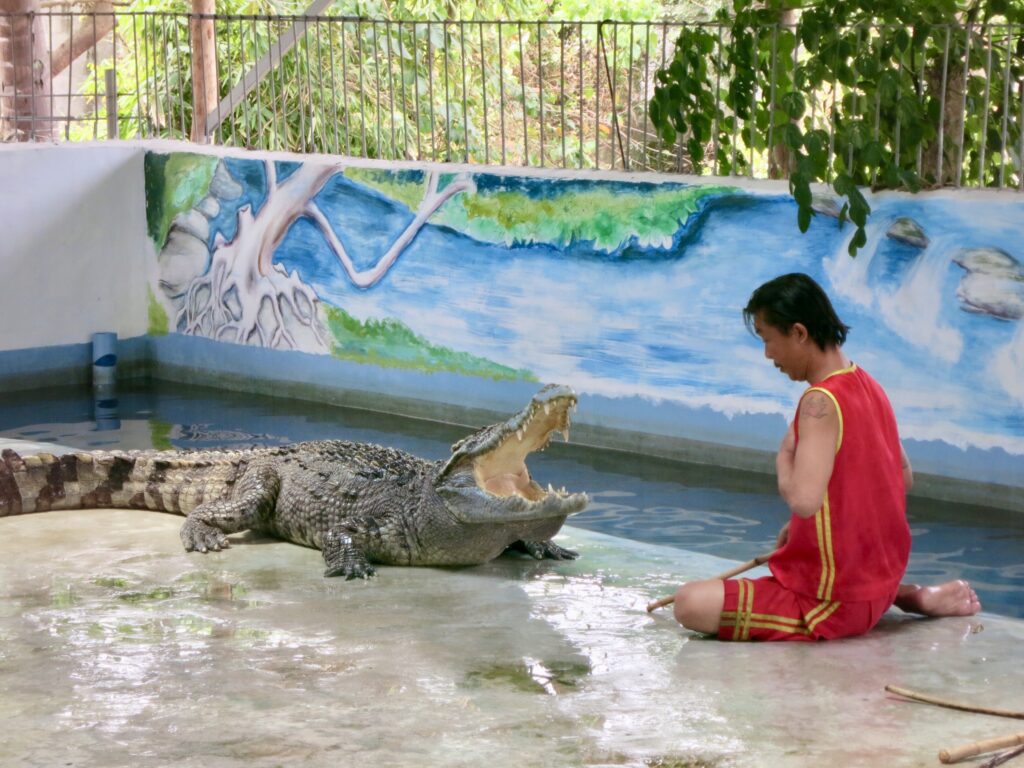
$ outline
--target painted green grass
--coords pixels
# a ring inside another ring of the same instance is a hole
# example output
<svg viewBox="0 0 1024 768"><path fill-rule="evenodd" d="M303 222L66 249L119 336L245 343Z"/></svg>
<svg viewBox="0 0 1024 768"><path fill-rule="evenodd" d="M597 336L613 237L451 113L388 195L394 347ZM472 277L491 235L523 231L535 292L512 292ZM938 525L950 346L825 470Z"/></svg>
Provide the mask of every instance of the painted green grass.
<svg viewBox="0 0 1024 768"><path fill-rule="evenodd" d="M352 181L374 190L394 201L402 204L414 212L422 202L426 189L426 174L421 171L391 171L368 168L349 167L344 170L344 175Z"/></svg>
<svg viewBox="0 0 1024 768"><path fill-rule="evenodd" d="M166 336L169 332L169 319L165 310L157 300L151 288L147 287L148 301L148 334L152 336Z"/></svg>
<svg viewBox="0 0 1024 768"><path fill-rule="evenodd" d="M434 217L433 223L449 226L480 241L504 244L545 244L564 248L578 242L591 242L596 249L613 252L635 238L640 246L670 247L676 234L690 216L698 210L702 199L734 190L723 186L653 188L649 191L628 191L595 185L593 189L582 191L573 190L543 198L533 198L516 191L500 191L470 196L460 195Z"/></svg>
<svg viewBox="0 0 1024 768"><path fill-rule="evenodd" d="M444 371L501 380L513 380L538 381L537 377L528 370L511 368L480 357L432 344L416 334L399 321L392 319L360 321L338 307L325 305L328 327L334 339L332 354L336 358L386 367L412 369L434 372Z"/></svg>
<svg viewBox="0 0 1024 768"><path fill-rule="evenodd" d="M158 251L163 247L172 221L175 216L191 208L207 195L219 157L186 153L161 154L147 151L144 158L144 175L146 196L148 233Z"/></svg>
<svg viewBox="0 0 1024 768"><path fill-rule="evenodd" d="M598 249L612 252L635 239L642 246L669 247L680 228L699 207L704 198L737 191L734 186L707 186L653 185L647 190L617 188L613 185L594 184L592 189L582 191L577 187L559 191L557 182L552 182L552 195L536 198L515 190L499 190L457 196L443 206L430 220L434 224L447 226L483 242L499 244L545 244L563 248L577 242L590 242ZM426 175L419 171L392 171L349 167L344 173L347 177L415 211L419 205L426 188ZM450 181L451 173L441 181Z"/></svg>

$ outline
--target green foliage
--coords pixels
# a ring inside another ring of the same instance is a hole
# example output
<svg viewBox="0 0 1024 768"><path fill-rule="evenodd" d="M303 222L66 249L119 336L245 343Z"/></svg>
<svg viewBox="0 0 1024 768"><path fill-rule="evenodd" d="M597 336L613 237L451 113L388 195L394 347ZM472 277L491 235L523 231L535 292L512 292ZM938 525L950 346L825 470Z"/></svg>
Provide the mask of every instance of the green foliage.
<svg viewBox="0 0 1024 768"><path fill-rule="evenodd" d="M218 160L217 156L182 153L164 154L146 152L144 156L144 180L146 195L148 233L158 251L163 248L172 219L181 212L189 210L207 194Z"/></svg>
<svg viewBox="0 0 1024 768"><path fill-rule="evenodd" d="M774 177L786 177L798 208L798 226L805 232L813 214L811 184L826 182L845 200L840 219L853 221L856 230L849 247L852 256L866 242L865 225L870 209L862 188L911 190L948 184L1009 185L1019 182L1020 125L1011 118L1019 108L1024 72L1021 44L1005 24L1024 22L1024 3L1019 0L976 0L968 5L958 0L813 0L802 5L797 16L794 0L733 0L731 9L717 14L718 26L686 27L676 42L673 60L657 74L658 82L648 112L665 142L675 142L681 135L695 171L737 175L765 169ZM1017 171L1006 167L1016 159Z"/></svg>
<svg viewBox="0 0 1024 768"><path fill-rule="evenodd" d="M515 191L495 190L457 198L435 215L434 223L449 226L482 241L500 243L540 243L565 247L577 242L592 242L595 248L611 251L625 245L635 237L642 244L662 245L670 243L682 224L698 209L701 199L731 190L726 187L683 187L673 185L643 193L601 189L583 192L572 190L537 198Z"/></svg>
<svg viewBox="0 0 1024 768"><path fill-rule="evenodd" d="M445 371L500 380L537 381L536 377L525 369L515 369L465 353L434 345L414 333L405 325L394 319L360 321L338 307L325 305L328 327L334 339L332 353L336 358L386 367L413 369L435 372Z"/></svg>

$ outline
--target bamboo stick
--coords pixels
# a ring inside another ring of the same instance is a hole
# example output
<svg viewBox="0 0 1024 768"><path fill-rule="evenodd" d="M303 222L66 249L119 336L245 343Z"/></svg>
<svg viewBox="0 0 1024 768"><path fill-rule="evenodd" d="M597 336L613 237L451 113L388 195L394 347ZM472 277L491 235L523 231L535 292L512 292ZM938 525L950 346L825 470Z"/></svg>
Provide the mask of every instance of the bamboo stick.
<svg viewBox="0 0 1024 768"><path fill-rule="evenodd" d="M994 768L1019 756L1024 754L1024 746L1020 746L1015 748L1004 751L997 754L978 766L978 768Z"/></svg>
<svg viewBox="0 0 1024 768"><path fill-rule="evenodd" d="M941 763L946 764L957 762L966 758L1024 744L1024 733L1016 733L963 745L950 749L944 749L939 752L939 759Z"/></svg>
<svg viewBox="0 0 1024 768"><path fill-rule="evenodd" d="M765 563L774 555L777 550L758 556L727 571L717 576L713 577L713 580L726 580L756 567ZM659 608L672 604L674 601L674 596L668 596L648 604L646 609L649 614Z"/></svg>
<svg viewBox="0 0 1024 768"><path fill-rule="evenodd" d="M891 685L885 685L885 691L910 699L943 707L976 713L1020 719L1024 719L1024 712L1020 712L972 705L940 698Z"/></svg>

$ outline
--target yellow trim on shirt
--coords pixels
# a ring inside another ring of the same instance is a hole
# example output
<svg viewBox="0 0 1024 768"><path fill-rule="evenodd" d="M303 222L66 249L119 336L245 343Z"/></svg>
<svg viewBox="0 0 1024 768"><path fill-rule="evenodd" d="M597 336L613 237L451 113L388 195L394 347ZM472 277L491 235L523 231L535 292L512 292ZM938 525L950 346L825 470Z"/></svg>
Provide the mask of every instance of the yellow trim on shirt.
<svg viewBox="0 0 1024 768"><path fill-rule="evenodd" d="M835 563L832 545L832 531L829 498L827 492L821 508L814 515L818 543L819 553L821 561L821 573L817 595L819 600L830 600L835 579Z"/></svg>

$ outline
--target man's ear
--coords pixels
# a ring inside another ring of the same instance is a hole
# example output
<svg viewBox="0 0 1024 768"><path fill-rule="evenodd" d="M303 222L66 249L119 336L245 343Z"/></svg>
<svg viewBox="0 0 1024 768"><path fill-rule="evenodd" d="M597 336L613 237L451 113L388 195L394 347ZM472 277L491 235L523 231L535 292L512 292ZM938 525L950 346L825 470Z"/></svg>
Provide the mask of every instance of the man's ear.
<svg viewBox="0 0 1024 768"><path fill-rule="evenodd" d="M802 343L806 341L810 338L809 332L806 326L802 323L796 322L791 327L789 332L798 342Z"/></svg>

